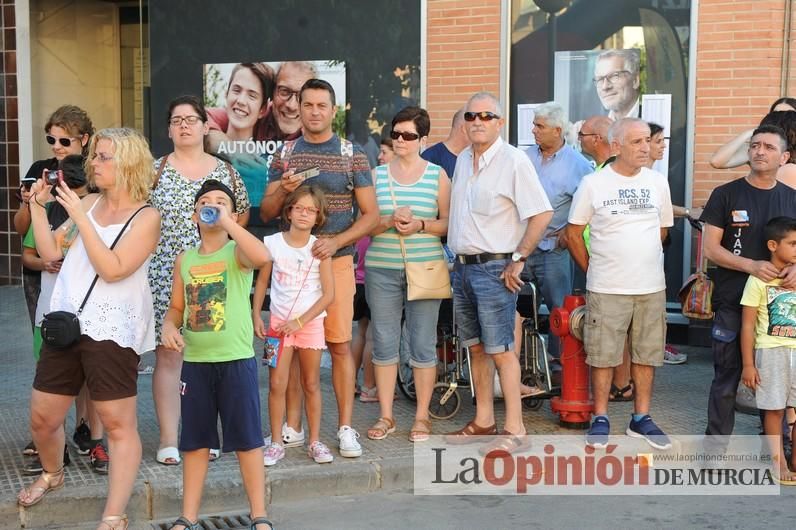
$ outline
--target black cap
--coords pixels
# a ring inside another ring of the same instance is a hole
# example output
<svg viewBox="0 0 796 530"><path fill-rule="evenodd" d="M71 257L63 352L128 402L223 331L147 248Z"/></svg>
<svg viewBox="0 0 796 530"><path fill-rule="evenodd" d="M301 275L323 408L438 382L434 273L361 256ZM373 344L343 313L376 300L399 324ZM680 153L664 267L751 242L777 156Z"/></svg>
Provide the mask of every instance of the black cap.
<svg viewBox="0 0 796 530"><path fill-rule="evenodd" d="M236 200L234 195L230 188L220 181L215 179L209 179L204 181L201 187L195 196L194 204L196 205L202 196L211 191L222 191L230 198L232 205L232 213L237 212Z"/></svg>

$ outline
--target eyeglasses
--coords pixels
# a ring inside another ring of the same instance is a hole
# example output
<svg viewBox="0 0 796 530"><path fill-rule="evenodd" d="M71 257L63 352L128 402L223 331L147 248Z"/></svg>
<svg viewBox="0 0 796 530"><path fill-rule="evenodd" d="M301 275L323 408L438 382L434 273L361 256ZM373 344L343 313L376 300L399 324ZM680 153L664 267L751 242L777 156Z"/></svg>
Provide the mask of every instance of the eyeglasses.
<svg viewBox="0 0 796 530"><path fill-rule="evenodd" d="M302 214L303 213L313 214L314 215L319 213L319 209L311 206L295 205L291 206L291 210L296 213Z"/></svg>
<svg viewBox="0 0 796 530"><path fill-rule="evenodd" d="M390 138L394 140L401 138L405 141L414 141L419 139L420 135L416 133L408 132L400 132L394 130L390 132Z"/></svg>
<svg viewBox="0 0 796 530"><path fill-rule="evenodd" d="M181 126L183 122L184 122L191 126L197 124L202 119L198 116L194 115L190 115L188 116L174 116L169 119L169 124L173 126Z"/></svg>
<svg viewBox="0 0 796 530"><path fill-rule="evenodd" d="M49 145L55 145L57 140L60 145L64 147L68 147L72 144L73 140L79 140L75 137L65 137L57 138L53 136L48 134L46 136L46 140Z"/></svg>
<svg viewBox="0 0 796 530"><path fill-rule="evenodd" d="M600 136L599 134L595 133L584 133L579 131L577 134L577 136L579 140L585 138L583 137L596 136Z"/></svg>
<svg viewBox="0 0 796 530"><path fill-rule="evenodd" d="M97 159L101 162L108 162L114 159L114 155L107 155L103 153L94 153L93 157L92 155L92 160Z"/></svg>
<svg viewBox="0 0 796 530"><path fill-rule="evenodd" d="M464 113L464 117L465 121L471 122L475 121L476 118L480 118L481 121L486 122L497 119L500 119L500 116L494 113L486 111L478 112L472 112L468 111Z"/></svg>
<svg viewBox="0 0 796 530"><path fill-rule="evenodd" d="M279 98L285 101L290 101L294 96L298 102L299 99L300 91L295 91L285 86L279 86L277 88L276 93Z"/></svg>
<svg viewBox="0 0 796 530"><path fill-rule="evenodd" d="M632 72L625 70L619 70L606 75L593 78L593 84L598 85L603 84L607 80L611 84L613 84L620 80L624 76L629 74Z"/></svg>

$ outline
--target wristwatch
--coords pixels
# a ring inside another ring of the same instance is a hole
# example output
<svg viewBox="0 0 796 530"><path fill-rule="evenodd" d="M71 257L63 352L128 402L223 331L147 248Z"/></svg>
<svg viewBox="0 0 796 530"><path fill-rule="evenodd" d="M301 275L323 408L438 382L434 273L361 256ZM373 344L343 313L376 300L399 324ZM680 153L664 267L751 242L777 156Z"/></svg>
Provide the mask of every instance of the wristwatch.
<svg viewBox="0 0 796 530"><path fill-rule="evenodd" d="M514 263L521 262L525 262L527 258L520 253L518 252L514 252L511 256L511 261Z"/></svg>

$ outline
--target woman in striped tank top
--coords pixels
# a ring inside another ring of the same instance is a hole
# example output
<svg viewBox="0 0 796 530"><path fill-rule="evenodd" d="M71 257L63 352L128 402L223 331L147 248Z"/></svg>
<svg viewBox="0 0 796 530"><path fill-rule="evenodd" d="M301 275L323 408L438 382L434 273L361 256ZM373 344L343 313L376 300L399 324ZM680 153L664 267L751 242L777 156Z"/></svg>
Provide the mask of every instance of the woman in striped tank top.
<svg viewBox="0 0 796 530"><path fill-rule="evenodd" d="M401 331L401 313L405 313L417 400L415 420L410 431L409 440L415 442L428 440L431 430L428 409L436 376L436 329L440 300L424 300L406 301L407 289L405 267L398 237L403 237L407 261L420 262L443 258L443 251L440 238L447 233L450 192L450 182L445 170L420 158L420 147L428 135L430 124L428 113L419 107L406 107L393 118L391 135L395 157L391 162L375 168L375 186L381 222L371 234L373 238L365 259L366 276L365 280L367 300L371 310L371 326L373 330L373 360L381 417L368 432L368 438L376 440L384 439L396 429L393 414L393 397L398 368Z"/></svg>

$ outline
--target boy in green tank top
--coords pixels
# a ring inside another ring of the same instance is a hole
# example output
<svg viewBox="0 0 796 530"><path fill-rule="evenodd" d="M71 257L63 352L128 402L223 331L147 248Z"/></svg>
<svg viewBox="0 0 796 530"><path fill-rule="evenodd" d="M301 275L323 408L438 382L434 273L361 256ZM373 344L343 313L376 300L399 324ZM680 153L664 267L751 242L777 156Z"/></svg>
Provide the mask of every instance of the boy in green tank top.
<svg viewBox="0 0 796 530"><path fill-rule="evenodd" d="M197 223L201 238L200 246L186 251L176 258L170 307L164 320L162 340L164 346L183 353L184 360L181 376L182 429L179 444L184 460L183 488L184 492L182 515L171 528L200 529L197 523L210 449L220 446L216 422L220 414L223 431L223 452L236 452L250 508L253 529L271 528L271 523L266 519L265 498L265 477L263 467L263 446L256 362L252 343L253 335L249 297L254 269L264 266L271 258L263 243L236 222L234 193L218 180L207 180L196 195L193 220Z"/></svg>

